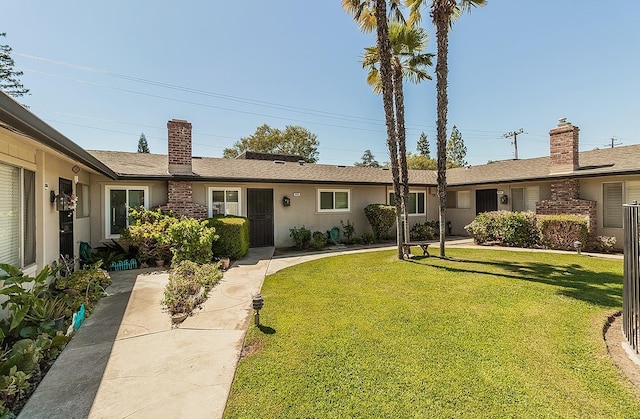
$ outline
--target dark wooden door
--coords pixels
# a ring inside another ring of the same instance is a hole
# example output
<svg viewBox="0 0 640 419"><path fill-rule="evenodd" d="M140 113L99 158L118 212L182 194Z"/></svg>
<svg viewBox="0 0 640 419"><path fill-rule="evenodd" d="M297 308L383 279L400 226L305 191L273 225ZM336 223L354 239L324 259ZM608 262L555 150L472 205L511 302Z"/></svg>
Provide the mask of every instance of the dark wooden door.
<svg viewBox="0 0 640 419"><path fill-rule="evenodd" d="M497 189L485 189L483 190L476 190L476 214L484 212L493 211L497 211L498 206L498 202Z"/></svg>
<svg viewBox="0 0 640 419"><path fill-rule="evenodd" d="M273 189L255 189L247 189L247 216L249 220L250 232L250 246L255 247L274 246L274 222L273 218L274 212Z"/></svg>
<svg viewBox="0 0 640 419"><path fill-rule="evenodd" d="M67 210L59 210L59 254L73 261L74 255L73 223L73 211ZM73 193L73 185L71 180L59 178L59 190L58 194L64 194L70 197Z"/></svg>

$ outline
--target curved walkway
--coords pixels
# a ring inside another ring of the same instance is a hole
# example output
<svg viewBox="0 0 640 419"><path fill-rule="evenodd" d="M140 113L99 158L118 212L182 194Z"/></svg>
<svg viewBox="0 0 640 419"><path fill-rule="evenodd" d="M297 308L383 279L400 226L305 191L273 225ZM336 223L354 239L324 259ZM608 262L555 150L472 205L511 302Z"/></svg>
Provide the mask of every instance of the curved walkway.
<svg viewBox="0 0 640 419"><path fill-rule="evenodd" d="M162 417L185 418L218 418L222 417L251 316L251 297L260 291L265 276L286 267L316 259L339 254L394 249L392 246L354 250L335 249L331 252L273 257L274 248L252 248L246 257L234 264L225 274L219 285L214 288L203 308L176 328L172 328L168 314L163 312L159 303L168 277L168 272L148 269L112 273L113 283L107 290L110 295L102 299L92 316L86 321L57 360L21 413L19 418L153 418ZM470 239L453 239L446 246L475 247Z"/></svg>

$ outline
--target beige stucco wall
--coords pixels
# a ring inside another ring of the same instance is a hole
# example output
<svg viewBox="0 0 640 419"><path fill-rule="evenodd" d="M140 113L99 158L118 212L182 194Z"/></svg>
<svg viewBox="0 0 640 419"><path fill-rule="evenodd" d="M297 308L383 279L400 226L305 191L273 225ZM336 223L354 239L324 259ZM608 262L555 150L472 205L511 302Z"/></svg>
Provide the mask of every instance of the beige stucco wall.
<svg viewBox="0 0 640 419"><path fill-rule="evenodd" d="M0 128L0 162L30 170L35 172L36 208L36 264L26 268L25 272L31 275L59 258L59 215L50 199L50 191L58 192L59 178L69 179L73 182L76 178L80 182L90 183L90 175L88 168L57 152L46 147L30 138ZM88 241L90 236L88 219L76 220L74 212L74 231L75 253L77 257L80 241ZM76 164L81 170L76 174L71 170Z"/></svg>

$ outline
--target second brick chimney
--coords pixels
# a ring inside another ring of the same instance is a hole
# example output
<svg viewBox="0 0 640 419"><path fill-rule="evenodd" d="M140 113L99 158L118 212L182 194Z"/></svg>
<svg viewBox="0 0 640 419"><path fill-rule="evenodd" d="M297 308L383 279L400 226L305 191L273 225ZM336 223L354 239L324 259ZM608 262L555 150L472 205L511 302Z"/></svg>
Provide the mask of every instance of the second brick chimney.
<svg viewBox="0 0 640 419"><path fill-rule="evenodd" d="M578 169L579 165L579 128L573 125L564 118L559 119L558 126L549 132L550 138L550 164L549 168L551 174L570 173Z"/></svg>
<svg viewBox="0 0 640 419"><path fill-rule="evenodd" d="M167 123L168 135L168 172L171 174L192 174L192 139L191 134L192 124L185 120L172 119Z"/></svg>

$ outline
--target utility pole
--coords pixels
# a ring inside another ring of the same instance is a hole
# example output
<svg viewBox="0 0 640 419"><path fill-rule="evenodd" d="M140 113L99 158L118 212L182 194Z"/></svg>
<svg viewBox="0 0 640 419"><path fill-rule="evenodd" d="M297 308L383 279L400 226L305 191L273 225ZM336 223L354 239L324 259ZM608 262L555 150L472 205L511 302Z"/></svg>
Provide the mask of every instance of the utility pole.
<svg viewBox="0 0 640 419"><path fill-rule="evenodd" d="M620 145L622 144L619 140L614 137L611 137L610 142L610 144L605 144L605 147L609 147L614 148L614 146Z"/></svg>
<svg viewBox="0 0 640 419"><path fill-rule="evenodd" d="M504 138L508 138L513 137L513 140L511 144L513 144L515 149L515 157L516 161L518 158L517 137L518 135L523 133L523 129L521 128L516 131L512 131L504 134L503 135Z"/></svg>

